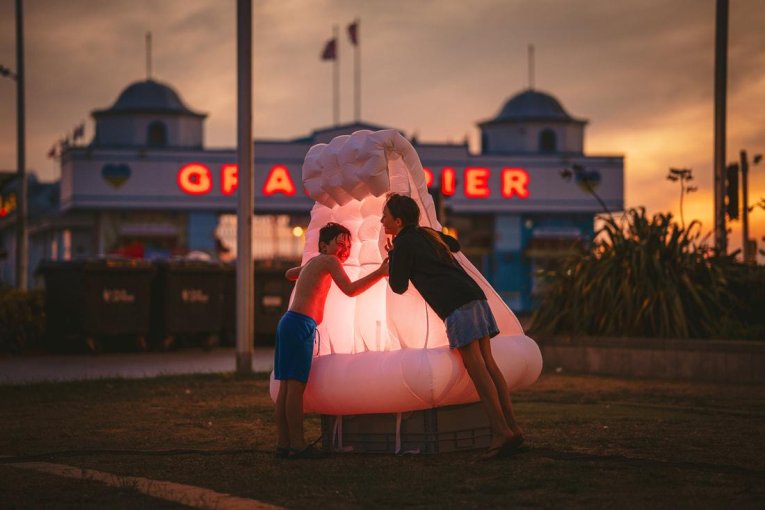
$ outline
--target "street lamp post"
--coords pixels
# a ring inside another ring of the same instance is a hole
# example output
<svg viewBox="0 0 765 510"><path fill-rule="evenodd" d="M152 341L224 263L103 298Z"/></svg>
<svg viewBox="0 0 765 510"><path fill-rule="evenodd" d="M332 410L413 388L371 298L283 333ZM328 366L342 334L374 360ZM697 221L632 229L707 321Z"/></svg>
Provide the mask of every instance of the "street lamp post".
<svg viewBox="0 0 765 510"><path fill-rule="evenodd" d="M252 221L254 201L254 181L252 127L252 0L237 0L237 143L238 183L237 234L237 329L236 352L236 371L240 374L248 374L252 372L252 363L254 328L254 292L252 248Z"/></svg>
<svg viewBox="0 0 765 510"><path fill-rule="evenodd" d="M23 42L23 19L22 0L16 0L16 72L17 94L17 168L19 184L17 196L16 229L17 236L16 265L16 286L19 290L26 291L28 287L27 277L28 255L27 214L27 180L25 164L25 109L24 84L25 80Z"/></svg>
<svg viewBox="0 0 765 510"><path fill-rule="evenodd" d="M23 36L23 21L22 0L16 0L16 73L0 64L0 75L15 80L17 88L17 174L18 186L16 200L16 262L15 266L16 278L16 286L19 290L26 291L28 287L27 269L28 265L27 207L27 180L25 164L25 112L24 79Z"/></svg>
<svg viewBox="0 0 765 510"><path fill-rule="evenodd" d="M727 251L727 241L724 198L725 194L726 150L726 109L727 87L727 53L728 31L728 0L717 0L716 5L715 67L714 76L714 175L715 191L714 195L715 237L715 246L718 252L724 255Z"/></svg>

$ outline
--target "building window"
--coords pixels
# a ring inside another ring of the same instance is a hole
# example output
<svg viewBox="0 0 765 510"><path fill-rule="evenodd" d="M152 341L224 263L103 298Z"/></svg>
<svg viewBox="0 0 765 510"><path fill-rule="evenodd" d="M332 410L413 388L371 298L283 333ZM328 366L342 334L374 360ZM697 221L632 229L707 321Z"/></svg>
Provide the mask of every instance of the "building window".
<svg viewBox="0 0 765 510"><path fill-rule="evenodd" d="M552 153L556 152L557 148L557 143L556 136L555 132L550 129L545 129L540 133L539 140L539 148L540 152L545 153Z"/></svg>
<svg viewBox="0 0 765 510"><path fill-rule="evenodd" d="M167 131L166 127L164 123L159 121L154 121L149 125L148 130L148 145L153 147L166 146L167 144Z"/></svg>
<svg viewBox="0 0 765 510"><path fill-rule="evenodd" d="M289 261L294 264L301 260L305 248L305 231L311 219L298 215L265 215L255 214L252 219L252 258L256 261L270 263ZM228 253L232 258L236 258L237 248L237 216L232 214L225 214L220 216L214 235L229 249Z"/></svg>

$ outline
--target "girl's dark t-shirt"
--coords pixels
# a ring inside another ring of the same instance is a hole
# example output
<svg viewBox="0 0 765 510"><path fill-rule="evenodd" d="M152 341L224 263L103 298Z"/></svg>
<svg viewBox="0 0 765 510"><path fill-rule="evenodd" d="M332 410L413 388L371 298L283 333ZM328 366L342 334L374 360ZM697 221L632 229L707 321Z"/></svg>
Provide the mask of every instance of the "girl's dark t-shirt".
<svg viewBox="0 0 765 510"><path fill-rule="evenodd" d="M443 321L452 312L470 301L486 299L484 292L451 255L438 247L435 240L429 239L425 227L407 226L393 239L393 248L389 253L390 260L389 273L389 285L394 292L401 294L408 289L409 280ZM460 244L455 238L436 231L432 231L437 233L453 253L460 250Z"/></svg>

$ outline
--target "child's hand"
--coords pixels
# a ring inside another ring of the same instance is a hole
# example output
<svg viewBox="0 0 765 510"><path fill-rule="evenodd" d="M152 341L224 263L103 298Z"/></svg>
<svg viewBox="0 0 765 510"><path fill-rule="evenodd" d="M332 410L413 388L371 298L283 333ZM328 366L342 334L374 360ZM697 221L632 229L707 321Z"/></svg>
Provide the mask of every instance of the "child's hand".
<svg viewBox="0 0 765 510"><path fill-rule="evenodd" d="M386 241L385 248L387 252L390 252L393 248L392 243L390 238L387 238Z"/></svg>
<svg viewBox="0 0 765 510"><path fill-rule="evenodd" d="M387 276L389 273L389 258L386 257L384 261L383 261L378 269L378 270L382 276Z"/></svg>

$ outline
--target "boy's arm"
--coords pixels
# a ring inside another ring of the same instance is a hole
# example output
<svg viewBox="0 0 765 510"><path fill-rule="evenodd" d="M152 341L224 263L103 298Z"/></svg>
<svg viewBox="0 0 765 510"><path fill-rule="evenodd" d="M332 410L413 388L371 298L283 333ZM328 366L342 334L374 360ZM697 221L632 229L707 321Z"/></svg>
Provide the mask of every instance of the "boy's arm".
<svg viewBox="0 0 765 510"><path fill-rule="evenodd" d="M331 257L328 261L328 270L333 280L342 292L351 297L357 296L372 286L383 277L388 274L388 263L387 259L373 272L353 282L351 282L341 264L337 258Z"/></svg>
<svg viewBox="0 0 765 510"><path fill-rule="evenodd" d="M303 267L304 266L298 266L300 267L295 267L288 269L285 273L285 278L290 281L296 281L298 278Z"/></svg>

